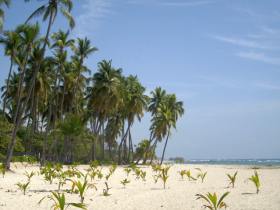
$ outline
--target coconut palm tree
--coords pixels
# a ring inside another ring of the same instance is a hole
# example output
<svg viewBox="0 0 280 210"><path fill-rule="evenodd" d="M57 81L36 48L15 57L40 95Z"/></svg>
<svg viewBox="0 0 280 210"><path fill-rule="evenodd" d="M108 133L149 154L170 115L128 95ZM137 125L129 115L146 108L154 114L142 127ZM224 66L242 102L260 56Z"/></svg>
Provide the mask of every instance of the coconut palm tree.
<svg viewBox="0 0 280 210"><path fill-rule="evenodd" d="M156 130L158 129L160 130L156 132L160 132L162 137L166 136L166 138L164 148L161 159L161 164L162 164L164 157L167 145L171 132L170 132L172 127L176 129L176 123L179 117L181 117L184 113L183 102L179 101L177 101L175 94L171 94L173 95L168 95L165 102L160 106L160 110L159 115L155 118Z"/></svg>
<svg viewBox="0 0 280 210"><path fill-rule="evenodd" d="M10 79L14 64L14 61L16 57L19 45L20 39L18 33L17 33L13 31L6 31L3 36L0 37L0 44L3 44L5 47L5 55L10 57L10 66L8 75L8 79L7 79L6 84L7 90L6 88L7 94L9 91ZM3 104L3 113L5 113L6 103L6 97L4 97Z"/></svg>
<svg viewBox="0 0 280 210"><path fill-rule="evenodd" d="M48 3L44 4L34 11L29 17L26 22L27 23L28 22L33 18L40 15L43 15L43 19L44 21L48 19L48 25L46 34L44 39L44 43L42 49L42 54L41 59L38 60L38 64L33 74L33 78L32 79L30 88L29 88L25 102L22 107L23 111L21 112L24 113L28 102L31 97L36 80L38 72L42 63L46 48L48 43L49 35L51 30L51 26L52 26L54 22L58 12L58 10L66 17L69 22L70 27L73 28L75 24L74 20L70 13L73 5L71 0L49 0ZM15 124L12 135L11 140L10 146L8 149L5 166L8 170L10 167L10 163L13 153L13 149L15 144L16 138L15 140L16 134L20 126L22 120L21 117L21 113L17 113L16 116L18 119ZM25 1L29 1L31 0L27 0Z"/></svg>
<svg viewBox="0 0 280 210"><path fill-rule="evenodd" d="M26 72L27 63L33 47L38 43L39 29L39 25L37 24L35 25L20 25L16 30L17 34L18 33L20 38L20 42L19 47L21 48L21 52L19 54L15 59L16 62L19 67L20 71L19 82L17 91L16 102L16 109L13 121L15 126L14 127L12 134L11 140L7 151L6 162L5 166L9 169L14 147L16 142L16 134L17 132L22 119L21 120L21 115L24 111L22 112L23 107L22 106L22 94L24 82L24 79Z"/></svg>
<svg viewBox="0 0 280 210"><path fill-rule="evenodd" d="M5 5L6 7L10 7L9 6L11 2L10 0L0 0L0 30L1 32L3 28L4 18L4 10L2 9L2 5Z"/></svg>

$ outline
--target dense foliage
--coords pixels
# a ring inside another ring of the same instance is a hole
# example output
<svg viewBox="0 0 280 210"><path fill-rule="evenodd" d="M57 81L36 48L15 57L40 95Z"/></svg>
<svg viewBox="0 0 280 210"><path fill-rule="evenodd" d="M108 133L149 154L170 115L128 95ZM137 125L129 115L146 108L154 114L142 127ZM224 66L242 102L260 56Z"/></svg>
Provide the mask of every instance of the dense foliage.
<svg viewBox="0 0 280 210"><path fill-rule="evenodd" d="M152 91L150 96L146 95L146 90L137 77L132 75L125 76L122 69L113 66L112 61L103 60L98 63L96 70L87 66L85 61L98 50L87 37L83 38L72 39L69 31L60 30L52 33L52 27L59 12L69 21L70 29L75 26L74 18L70 15L73 5L72 0L46 0L27 20L24 24L16 26L14 30L1 32L0 42L3 46L5 56L9 57L10 63L9 73L2 90L2 108L0 121L1 125L0 142L0 159L5 162L6 167L9 168L13 155L28 155L36 157L43 164L47 161L67 163L80 162L87 162L92 160L113 161L121 164L143 159L145 163L149 159L153 160L156 145L165 139L165 143L162 160L172 128L176 128L176 123L179 117L183 115L184 111L182 102L178 101L174 94L167 94L165 90L159 87ZM146 111L151 112L150 138L143 141L135 148L131 129L136 121L140 121ZM0 28L3 27L4 10L10 5L11 1L0 1ZM31 19L38 17L42 16L44 22L40 25L30 23ZM42 28L46 23L47 29L46 34L42 37L40 33Z"/></svg>

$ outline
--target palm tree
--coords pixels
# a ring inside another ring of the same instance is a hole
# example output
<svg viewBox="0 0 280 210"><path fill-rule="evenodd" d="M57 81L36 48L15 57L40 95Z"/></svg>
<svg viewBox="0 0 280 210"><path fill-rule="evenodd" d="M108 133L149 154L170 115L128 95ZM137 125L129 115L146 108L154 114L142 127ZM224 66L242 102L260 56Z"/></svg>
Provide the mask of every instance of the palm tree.
<svg viewBox="0 0 280 210"><path fill-rule="evenodd" d="M136 76L130 76L124 79L124 98L123 109L121 112L123 113L124 117L127 121L127 128L125 133L124 134L120 144L120 149L124 141L124 149L125 157L127 154L126 161L129 161L130 158L133 153L133 145L130 131L135 119L135 118L139 121L140 121L144 114L144 112L147 108L148 96L144 95L145 89L141 84ZM128 155L126 150L127 149L126 142L128 136L128 140L129 138ZM120 160L121 156L119 154L119 162ZM119 153L121 152L119 149Z"/></svg>
<svg viewBox="0 0 280 210"><path fill-rule="evenodd" d="M14 64L14 61L16 57L20 41L18 33L17 33L13 31L6 31L5 33L4 31L4 36L1 36L0 39L0 44L3 44L5 47L5 55L10 57L10 65L8 77L6 84L7 89L6 90L8 94L9 92L10 79ZM3 104L3 113L5 113L6 103L6 97L4 97Z"/></svg>
<svg viewBox="0 0 280 210"><path fill-rule="evenodd" d="M2 8L1 8L3 4L7 7L9 7L11 1L9 0L0 0L0 30L1 32L3 28L4 18L4 12Z"/></svg>
<svg viewBox="0 0 280 210"><path fill-rule="evenodd" d="M183 115L184 113L183 102L179 101L177 101L176 97L173 93L172 95L167 95L166 100L160 107L160 110L158 116L154 119L156 133L157 133L161 134L162 139L165 135L166 137L164 148L161 159L161 165L162 163L164 158L165 152L167 145L171 132L170 132L172 127L176 129L176 123L179 117Z"/></svg>
<svg viewBox="0 0 280 210"><path fill-rule="evenodd" d="M72 9L72 1L70 0L50 0L45 4L41 6L30 15L26 22L26 23L31 19L39 15L43 15L43 19L44 21L48 19L48 24L47 31L45 36L44 43L42 49L42 55L38 62L37 68L34 70L33 77L31 83L31 85L28 91L27 96L22 108L24 113L28 102L31 97L33 89L34 88L38 72L42 63L46 48L48 43L49 35L51 30L51 26L52 26L54 22L58 12L59 9L63 15L68 19L70 27L73 28L75 24L74 20L70 13ZM16 134L18 130L22 120L21 117L21 113L17 113L16 116L18 119L13 130L10 146L8 150L5 165L6 169L10 169L10 163L13 153L13 151L16 139ZM27 0L25 1L29 1L31 0Z"/></svg>
<svg viewBox="0 0 280 210"><path fill-rule="evenodd" d="M111 61L104 60L98 63L98 71L94 74L92 79L93 81L93 86L90 91L88 96L89 100L88 104L88 108L92 115L94 125L92 126L94 135L98 136L100 131L106 120L111 114L115 113L114 111L118 109L120 102L121 73L122 69L115 69L112 65ZM91 151L92 155L95 155L94 151ZM96 148L92 144L92 149ZM104 150L104 143L103 148Z"/></svg>
<svg viewBox="0 0 280 210"><path fill-rule="evenodd" d="M96 47L92 47L89 39L85 38L86 39L82 39L78 38L77 41L77 46L73 46L72 49L74 53L74 56L72 57L73 63L76 66L74 67L77 73L77 85L75 85L74 90L73 92L74 96L78 96L78 82L80 79L80 78L84 72L89 72L87 68L84 65L84 59L88 57L90 55L98 50ZM78 97L75 97L75 99L73 105L75 105L75 111L77 112Z"/></svg>

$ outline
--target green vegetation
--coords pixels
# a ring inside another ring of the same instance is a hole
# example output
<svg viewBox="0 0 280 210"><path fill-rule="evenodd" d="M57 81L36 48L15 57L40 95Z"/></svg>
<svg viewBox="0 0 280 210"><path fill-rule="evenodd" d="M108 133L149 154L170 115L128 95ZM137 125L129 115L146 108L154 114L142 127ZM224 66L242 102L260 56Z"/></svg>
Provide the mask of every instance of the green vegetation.
<svg viewBox="0 0 280 210"><path fill-rule="evenodd" d="M86 210L87 209L85 204L81 203L66 203L66 199L64 193L61 194L61 193L52 192L52 194L48 196L44 197L40 200L38 204L42 204L40 203L46 198L53 202L53 204L51 208L54 210L64 210L68 207L71 206L82 209Z"/></svg>
<svg viewBox="0 0 280 210"><path fill-rule="evenodd" d="M75 162L86 163L97 160L101 162L116 162L120 164L127 164L142 160L145 164L148 159L152 162L155 157L155 150L158 143L165 141L161 159L162 164L165 153L172 129L176 128L177 121L184 113L183 103L177 99L175 94L170 94L159 87L146 96L146 89L135 75L125 76L121 68L114 67L112 61L104 60L98 62L96 71L90 75L92 67L86 66L86 60L99 50L86 38L71 39L71 32L66 25L58 31L54 31L58 12L66 18L71 29L76 25L71 13L75 2L68 0L58 0L56 1L48 1L33 12L24 23L0 34L0 43L4 48L4 54L9 60L9 74L2 89L2 108L0 114L0 161L5 163L6 169L10 169L10 163L19 159L14 157L31 157L45 166L48 162L70 164ZM146 112L150 112L152 116L150 128L150 138L142 141L134 149L132 128L136 121L140 121ZM0 31L3 25L4 11L15 1L3 0L0 3ZM43 17L43 22L32 24L31 19ZM47 33L41 35L42 30ZM51 182L52 177L47 177Z"/></svg>
<svg viewBox="0 0 280 210"><path fill-rule="evenodd" d="M203 183L205 178L207 174L207 172L203 172L200 168L196 168L196 170L198 170L197 180L198 179L200 178L201 179L201 183Z"/></svg>
<svg viewBox="0 0 280 210"><path fill-rule="evenodd" d="M260 185L261 185L260 182L259 176L257 170L256 172L255 170L254 175L253 175L249 178L249 182L250 181L255 185L256 189L256 193L258 194L259 193Z"/></svg>
<svg viewBox="0 0 280 210"><path fill-rule="evenodd" d="M19 182L16 184L18 187L23 193L25 195L27 190L30 183L30 181L25 182L27 183L21 183Z"/></svg>
<svg viewBox="0 0 280 210"><path fill-rule="evenodd" d="M109 194L109 191L111 188L110 189L107 182L105 182L105 189L103 189L103 196L109 196L112 194Z"/></svg>
<svg viewBox="0 0 280 210"><path fill-rule="evenodd" d="M123 185L124 189L128 183L129 185L130 181L126 178L122 180L121 181L120 183Z"/></svg>
<svg viewBox="0 0 280 210"><path fill-rule="evenodd" d="M233 189L235 187L236 177L237 177L238 171L236 171L233 175L227 174L227 176L229 180L229 185L231 185Z"/></svg>
<svg viewBox="0 0 280 210"><path fill-rule="evenodd" d="M196 194L197 199L201 199L205 201L208 204L203 205L203 207L212 210L216 210L224 208L226 209L228 207L226 203L224 201L225 197L229 194L229 192L225 192L218 200L216 193L210 194L212 193L207 193L206 195L198 194Z"/></svg>

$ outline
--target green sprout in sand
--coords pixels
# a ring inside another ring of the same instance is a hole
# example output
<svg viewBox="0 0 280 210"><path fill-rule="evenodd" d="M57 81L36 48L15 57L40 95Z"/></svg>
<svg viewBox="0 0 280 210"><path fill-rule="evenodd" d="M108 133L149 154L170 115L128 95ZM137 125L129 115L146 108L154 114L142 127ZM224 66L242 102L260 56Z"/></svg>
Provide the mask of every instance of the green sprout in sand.
<svg viewBox="0 0 280 210"><path fill-rule="evenodd" d="M197 180L198 179L200 178L202 183L203 183L205 178L207 174L207 172L203 172L200 168L196 168L196 170L200 171L199 172L197 176Z"/></svg>
<svg viewBox="0 0 280 210"><path fill-rule="evenodd" d="M254 175L253 175L248 179L252 182L253 182L256 188L256 193L258 194L259 193L260 185L260 181L259 176L257 170L256 172L255 170Z"/></svg>
<svg viewBox="0 0 280 210"><path fill-rule="evenodd" d="M207 193L206 195L200 194L196 194L197 200L200 199L204 200L207 204L203 205L203 207L208 209L211 210L216 210L224 208L226 209L228 207L226 203L224 201L225 197L229 194L229 192L225 192L218 200L217 194L216 193L210 194L212 193Z"/></svg>
<svg viewBox="0 0 280 210"><path fill-rule="evenodd" d="M25 195L27 190L30 183L30 181L29 181L25 183L21 183L19 182L16 184L18 187L23 193Z"/></svg>
<svg viewBox="0 0 280 210"><path fill-rule="evenodd" d="M86 210L86 208L85 204L81 203L66 203L66 201L64 193L61 194L56 192L52 192L52 195L46 196L41 199L38 203L39 204L46 198L53 202L51 209L56 210L64 210L71 206L82 209Z"/></svg>
<svg viewBox="0 0 280 210"><path fill-rule="evenodd" d="M125 186L129 183L131 182L126 178L127 179L122 180L121 183L125 189Z"/></svg>
<svg viewBox="0 0 280 210"><path fill-rule="evenodd" d="M107 188L103 189L103 196L109 196L112 194L109 194L109 190L112 188L109 187L107 182L105 182L105 187Z"/></svg>
<svg viewBox="0 0 280 210"><path fill-rule="evenodd" d="M229 185L231 185L233 189L235 186L236 179L238 172L236 171L233 175L227 174L228 180L229 178Z"/></svg>

